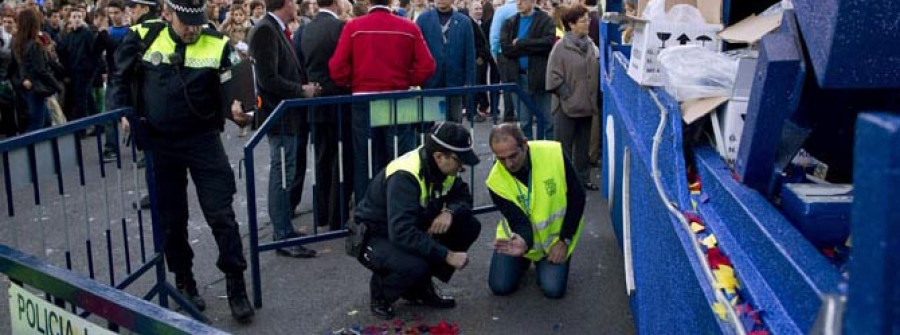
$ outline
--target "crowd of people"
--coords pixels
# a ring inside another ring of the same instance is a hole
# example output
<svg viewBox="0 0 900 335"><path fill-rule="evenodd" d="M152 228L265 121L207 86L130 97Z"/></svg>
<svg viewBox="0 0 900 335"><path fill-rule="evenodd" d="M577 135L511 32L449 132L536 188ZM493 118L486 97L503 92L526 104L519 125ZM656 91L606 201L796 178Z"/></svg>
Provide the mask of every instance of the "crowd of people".
<svg viewBox="0 0 900 335"><path fill-rule="evenodd" d="M305 108L286 112L267 135L270 158L268 206L275 241L288 241L276 254L296 258L316 257L316 251L290 241L303 235L293 225L294 212L302 197L309 143L315 148L317 224L337 230L352 216L370 228L361 262L372 270L372 311L377 317L393 317L391 304L400 297L441 308L455 307L453 299L436 294L430 277L446 281L467 263L466 251L480 233L480 224L472 215L468 186L455 176L463 166L477 164L468 130L459 125L465 118L479 122L489 118L492 105L502 106L502 121L519 121L493 128L490 143L497 160L486 183L505 218L498 231L489 285L495 294L511 294L530 261L537 263L542 288L548 297L561 298L565 290L568 262L580 231L585 191L598 189L590 181L589 168L598 158L600 97L598 93L597 4L591 0L559 4L551 0L509 0L495 3L488 0L340 0L244 0L102 0L91 3L28 0L14 5L3 3L0 36L0 131L8 137L123 107L134 107L144 133L133 142L140 148L149 148L153 158L159 211L166 236L166 258L179 290L199 309L206 308L192 273L192 251L187 239L187 172L191 173L207 223L212 227L220 253L217 265L226 274L229 305L236 320L248 323L255 314L246 297L243 275L246 265L233 209L234 178L219 135L227 118L242 128L242 134L266 120L283 100L403 90L468 86L500 82L517 83L538 108L515 109L512 95L504 93L502 101L491 101L486 94L477 94L470 105L464 96L447 96L446 123L438 123L418 149L413 125L370 129L369 102ZM253 64L255 99L244 101L230 74L241 63ZM113 127L131 128L126 120L90 130L106 132L104 156L115 159ZM348 145L337 148L340 136Z"/></svg>

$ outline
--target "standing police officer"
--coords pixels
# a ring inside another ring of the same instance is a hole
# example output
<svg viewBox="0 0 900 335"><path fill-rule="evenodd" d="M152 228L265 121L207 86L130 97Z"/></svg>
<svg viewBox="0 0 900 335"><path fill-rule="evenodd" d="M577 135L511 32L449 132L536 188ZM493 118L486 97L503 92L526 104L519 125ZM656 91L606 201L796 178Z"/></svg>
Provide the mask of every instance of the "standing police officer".
<svg viewBox="0 0 900 335"><path fill-rule="evenodd" d="M436 294L431 280L433 276L447 283L455 270L465 267L468 261L467 251L480 234L480 224L472 214L472 196L467 185L457 175L463 164L474 165L480 161L473 152L471 134L459 124L447 122L436 124L422 147L407 153L391 162L371 181L364 198L356 209L355 219L368 227L360 262L373 272L370 282L371 310L375 316L385 319L394 318L392 303L402 297L412 302L438 308L453 308L456 304L453 298Z"/></svg>
<svg viewBox="0 0 900 335"><path fill-rule="evenodd" d="M230 67L239 60L223 35L205 28L206 0L166 0L165 14L172 22L150 21L132 27L115 52L116 72L111 79L113 107L133 106L140 123L134 127L139 145L145 147L152 158L160 224L165 234L164 251L170 269L175 275L177 288L200 310L205 309L205 303L198 293L192 270L193 253L188 240L187 171L194 181L201 208L214 236L219 249L218 268L225 273L229 305L234 318L242 323L251 322L254 312L247 298L243 273L246 268L238 226L232 206L233 196L236 190L234 176L220 138L226 116L240 125L247 121L239 109L234 111L232 95L229 91Z"/></svg>

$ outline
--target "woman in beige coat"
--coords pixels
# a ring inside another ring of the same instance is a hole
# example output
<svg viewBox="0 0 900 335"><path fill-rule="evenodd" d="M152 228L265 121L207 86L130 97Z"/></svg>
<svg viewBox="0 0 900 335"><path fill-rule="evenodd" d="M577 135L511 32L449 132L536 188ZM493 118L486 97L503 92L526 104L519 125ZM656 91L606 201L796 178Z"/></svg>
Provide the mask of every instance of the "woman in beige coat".
<svg viewBox="0 0 900 335"><path fill-rule="evenodd" d="M597 102L597 93L599 61L599 52L588 36L590 19L587 9L581 5L575 5L567 9L560 17L565 31L564 37L555 44L549 56L546 77L546 89L552 93L552 111L556 139L561 142L565 153L571 158L586 189L591 190L600 189L590 181L589 142L592 117L598 113Z"/></svg>

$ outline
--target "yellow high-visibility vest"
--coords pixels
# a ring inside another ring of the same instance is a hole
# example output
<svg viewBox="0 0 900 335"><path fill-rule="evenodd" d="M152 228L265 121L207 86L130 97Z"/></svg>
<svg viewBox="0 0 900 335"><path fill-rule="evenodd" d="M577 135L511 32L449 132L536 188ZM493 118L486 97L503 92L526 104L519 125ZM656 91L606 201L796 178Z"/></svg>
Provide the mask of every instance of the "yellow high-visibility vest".
<svg viewBox="0 0 900 335"><path fill-rule="evenodd" d="M406 171L412 174L418 182L420 189L420 206L424 208L427 207L428 195L432 190L426 184L421 173L421 160L419 156L419 147L399 157L388 164L385 171L385 180L394 173L398 171ZM456 176L448 176L443 182L438 198L442 198L447 194L454 183Z"/></svg>
<svg viewBox="0 0 900 335"><path fill-rule="evenodd" d="M201 34L197 41L186 46L183 63L186 68L201 69L210 69L217 70L221 65L223 51L228 41L228 37L218 37L205 34ZM149 41L149 46L144 53L142 60L155 65L162 64L171 64L172 55L175 53L176 43L170 36L169 29L171 27L167 26L162 29L157 37L154 41ZM130 28L137 32L141 38L144 38L149 31L152 24L164 24L160 21L152 20Z"/></svg>
<svg viewBox="0 0 900 335"><path fill-rule="evenodd" d="M501 197L517 205L528 217L533 229L533 246L524 256L533 261L538 261L547 256L553 245L559 241L559 236L567 208L567 189L563 151L560 143L553 141L528 141L531 168L529 185L523 184L510 173L499 161L495 162L486 181L487 188ZM577 244L583 224L582 218L568 248L567 257L571 255ZM497 225L497 238L510 238L503 227L505 218Z"/></svg>

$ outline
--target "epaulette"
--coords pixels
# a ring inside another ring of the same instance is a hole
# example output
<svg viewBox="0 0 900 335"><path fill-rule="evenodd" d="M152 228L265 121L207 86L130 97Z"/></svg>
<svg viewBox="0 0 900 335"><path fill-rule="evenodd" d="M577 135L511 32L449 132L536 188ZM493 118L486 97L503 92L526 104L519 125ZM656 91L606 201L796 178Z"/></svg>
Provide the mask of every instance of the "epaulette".
<svg viewBox="0 0 900 335"><path fill-rule="evenodd" d="M131 28L134 29L138 27L144 27L149 29L155 26L164 26L168 23L167 22L160 19L152 19L143 22L137 25L132 26Z"/></svg>

